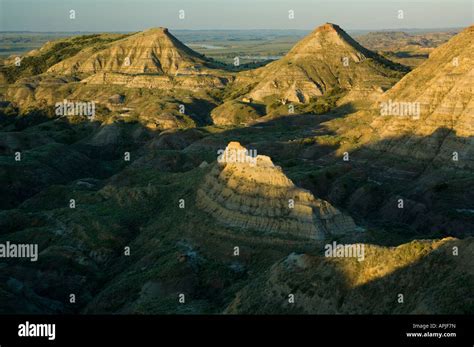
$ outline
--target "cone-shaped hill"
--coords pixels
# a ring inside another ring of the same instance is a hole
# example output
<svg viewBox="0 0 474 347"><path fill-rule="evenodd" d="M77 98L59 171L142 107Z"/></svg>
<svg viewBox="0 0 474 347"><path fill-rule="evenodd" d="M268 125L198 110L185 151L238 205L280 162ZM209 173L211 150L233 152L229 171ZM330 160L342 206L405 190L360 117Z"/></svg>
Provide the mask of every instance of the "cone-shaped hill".
<svg viewBox="0 0 474 347"><path fill-rule="evenodd" d="M117 72L128 74L141 74L146 73L172 75L180 74L198 74L212 65L205 57L189 48L169 33L167 28L154 28L132 35L110 44L98 51L95 47L94 51L86 50L51 67L48 71L63 74L82 73Z"/></svg>
<svg viewBox="0 0 474 347"><path fill-rule="evenodd" d="M327 202L316 198L308 191L295 186L291 180L284 174L280 167L274 165L269 157L260 155L256 156L250 156L245 148L237 142L231 142L222 154L221 158L206 177L197 194L197 206L214 216L216 220L226 225L245 229L311 239L321 239L329 235L339 235L354 231L355 225L352 218L343 214Z"/></svg>
<svg viewBox="0 0 474 347"><path fill-rule="evenodd" d="M251 72L241 73L237 82L250 84L256 83L247 96L255 100L263 100L270 95L286 101L307 103L311 98L321 96L331 91L340 89L350 91L357 90L369 93L375 90L388 89L404 72L408 71L406 67L396 64L361 46L337 25L327 23L319 27L295 45L285 57L266 66Z"/></svg>
<svg viewBox="0 0 474 347"><path fill-rule="evenodd" d="M19 104L21 108L49 106L54 105L64 100L93 102L97 105L95 119L104 122L112 122L118 119L137 120L148 127L160 130L181 127L190 127L209 123L207 114L216 105L212 94L215 90L224 88L233 77L232 73L219 69L217 64L187 47L177 39L165 28L155 28L130 35L94 35L78 36L69 40L76 44L72 47L66 46L58 59L47 59L47 68L40 69L39 73L24 74L8 87L5 98ZM38 54L56 57L55 51L66 44L62 41L44 46Z"/></svg>

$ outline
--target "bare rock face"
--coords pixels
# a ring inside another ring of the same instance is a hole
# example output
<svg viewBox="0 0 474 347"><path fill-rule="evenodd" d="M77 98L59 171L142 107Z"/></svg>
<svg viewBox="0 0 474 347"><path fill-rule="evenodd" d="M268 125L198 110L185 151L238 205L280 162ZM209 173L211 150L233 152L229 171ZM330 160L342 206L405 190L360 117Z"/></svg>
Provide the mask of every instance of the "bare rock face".
<svg viewBox="0 0 474 347"><path fill-rule="evenodd" d="M166 28L153 28L116 41L94 53L87 51L65 60L51 67L48 71L62 74L82 72L82 73L115 72L130 74L152 73L159 74L175 74L179 73L196 74L207 64L206 60L199 54L187 47L169 33Z"/></svg>
<svg viewBox="0 0 474 347"><path fill-rule="evenodd" d="M472 97L474 89L474 58L472 52L474 48L474 26L470 26L450 40L450 41L434 50L427 61L418 68L407 75L384 95L384 99L396 100L420 103L420 116L425 117L427 127L421 129L426 133L430 132L434 127L444 126L453 128L462 135L474 135L474 101Z"/></svg>
<svg viewBox="0 0 474 347"><path fill-rule="evenodd" d="M474 26L470 26L443 45L434 50L427 61L408 74L383 96L379 103L381 113L371 125L376 131L379 137L386 141L381 141L381 150L386 150L411 157L448 163L453 163L452 156L455 151L460 155L456 166L474 168L474 101L473 97L474 73L474 59L472 53L474 49ZM403 137L402 143L395 139Z"/></svg>
<svg viewBox="0 0 474 347"><path fill-rule="evenodd" d="M353 220L349 217L344 215L327 202L316 198L309 192L294 185L292 181L283 173L280 167L274 165L270 157L261 155L253 156L242 146L237 142L230 142L210 172L205 178L197 193L197 206L210 214L223 224L240 228L313 239L322 239L327 234L344 234L352 231L356 228Z"/></svg>
<svg viewBox="0 0 474 347"><path fill-rule="evenodd" d="M70 54L41 74L19 78L6 88L5 96L22 108L52 106L64 100L75 102L93 102L98 106L95 121L107 123L123 119L133 119L150 129L159 131L174 128L193 127L211 122L207 113L214 101L210 91L222 89L234 78L233 74L220 69L211 61L184 45L164 28L155 28L131 35L114 36L109 40L107 35L99 35L103 40L94 39L91 43L83 45L78 53ZM40 51L50 52L56 45L46 44ZM83 41L85 37L76 37L76 41Z"/></svg>
<svg viewBox="0 0 474 347"><path fill-rule="evenodd" d="M48 73L64 75L81 75L83 83L94 85L121 85L128 88L173 89L173 88L197 91L204 89L223 88L232 77L227 73L219 69L205 57L186 46L177 39L165 28L153 28L110 43L100 48L90 47L68 59L62 61L48 69Z"/></svg>
<svg viewBox="0 0 474 347"><path fill-rule="evenodd" d="M328 23L319 27L293 47L291 51L283 58L253 72L240 74L236 82L244 84L249 81L258 80L257 85L249 92L249 97L259 101L269 96L275 96L285 101L304 103L308 102L311 98L321 96L334 89L338 88L351 91L361 90L368 94L382 87L387 88L394 84L396 80L390 77L400 77L403 68L362 47L338 26Z"/></svg>
<svg viewBox="0 0 474 347"><path fill-rule="evenodd" d="M134 75L112 72L100 72L84 79L82 82L86 84L97 85L109 84L120 85L129 88L167 89L180 89L194 91L198 91L203 89L224 88L229 79L223 76L202 75L180 76L156 75L148 75L144 74L140 75Z"/></svg>

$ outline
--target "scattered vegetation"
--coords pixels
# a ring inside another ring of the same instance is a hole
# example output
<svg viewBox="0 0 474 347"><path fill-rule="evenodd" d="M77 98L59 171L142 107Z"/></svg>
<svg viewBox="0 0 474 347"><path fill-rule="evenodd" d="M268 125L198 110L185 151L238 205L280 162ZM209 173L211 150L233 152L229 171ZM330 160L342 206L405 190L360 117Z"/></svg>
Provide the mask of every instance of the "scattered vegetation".
<svg viewBox="0 0 474 347"><path fill-rule="evenodd" d="M59 40L55 42L51 42L47 49L37 51L33 54L21 58L20 66L16 66L13 60L12 65L0 67L0 71L5 77L8 83L13 83L20 78L43 73L52 66L66 59L75 55L86 47L95 47L97 50L102 48L107 44L125 36L124 35L108 36L110 35L91 34L93 35L84 35L66 39Z"/></svg>

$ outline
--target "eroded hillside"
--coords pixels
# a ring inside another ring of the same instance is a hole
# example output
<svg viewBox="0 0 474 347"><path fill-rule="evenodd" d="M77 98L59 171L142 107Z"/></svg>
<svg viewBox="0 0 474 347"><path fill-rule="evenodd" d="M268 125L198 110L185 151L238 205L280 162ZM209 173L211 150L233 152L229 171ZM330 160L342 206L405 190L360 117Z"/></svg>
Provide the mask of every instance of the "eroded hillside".
<svg viewBox="0 0 474 347"><path fill-rule="evenodd" d="M0 88L0 178L1 182L0 241L37 242L40 252L38 262L7 260L0 264L0 305L2 312L43 313L472 313L472 238L474 227L473 163L472 104L472 26L433 51L429 59L411 72L362 47L336 25L325 24L296 45L286 57L258 69L236 73L187 48L163 28L130 35L103 35L68 39L48 44L24 58L20 70L2 69L9 82ZM322 249L331 242L365 245L365 260L326 258ZM95 115L57 114L57 103L66 100L73 102L93 102ZM381 114L383 102L421 103L420 114ZM222 162L218 155L230 150L243 150L246 156ZM71 292L77 295L77 303L66 303ZM406 295L403 306L396 301L399 293ZM295 304L288 305L288 294L295 294ZM185 294L186 306L176 299ZM31 66L43 60L37 71Z"/></svg>

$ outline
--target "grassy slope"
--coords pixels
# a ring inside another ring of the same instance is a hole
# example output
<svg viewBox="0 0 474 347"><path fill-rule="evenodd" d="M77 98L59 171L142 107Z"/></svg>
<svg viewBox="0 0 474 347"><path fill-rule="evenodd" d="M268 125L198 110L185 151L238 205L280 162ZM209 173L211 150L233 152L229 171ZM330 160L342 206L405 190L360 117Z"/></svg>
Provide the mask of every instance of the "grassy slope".
<svg viewBox="0 0 474 347"><path fill-rule="evenodd" d="M52 42L47 49L36 51L36 54L28 55L22 58L20 66L11 65L1 67L0 72L3 73L8 83L13 83L21 77L27 77L44 73L50 67L61 61L71 57L80 52L83 48L93 46L98 50L106 44L124 37L125 35L92 34L57 40Z"/></svg>

